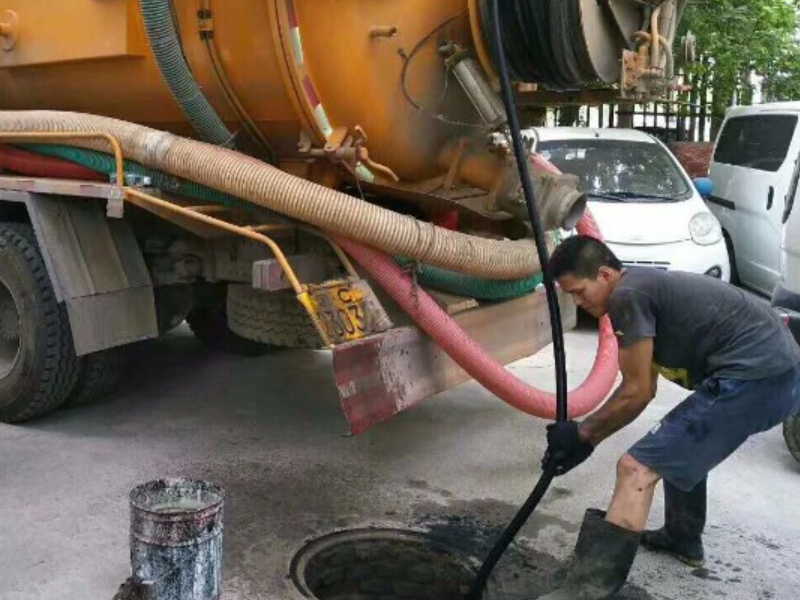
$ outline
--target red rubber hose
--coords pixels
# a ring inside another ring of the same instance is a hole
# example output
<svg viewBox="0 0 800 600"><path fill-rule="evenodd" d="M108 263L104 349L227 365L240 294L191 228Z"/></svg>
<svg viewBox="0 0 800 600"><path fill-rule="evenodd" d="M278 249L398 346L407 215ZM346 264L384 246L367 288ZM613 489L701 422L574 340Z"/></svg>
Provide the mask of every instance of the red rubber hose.
<svg viewBox="0 0 800 600"><path fill-rule="evenodd" d="M108 181L107 176L71 162L57 158L44 156L6 145L0 144L0 168L24 175L32 176L99 181Z"/></svg>
<svg viewBox="0 0 800 600"><path fill-rule="evenodd" d="M424 290L417 289L410 275L395 264L389 256L379 251L336 236L336 240L413 319L417 325L441 346L444 351L472 377L508 404L526 413L547 419L554 419L556 415L556 399L554 394L537 389L512 374L469 336L452 317L445 312ZM569 394L569 418L575 418L586 414L598 407L612 389L618 372L618 347L608 315L600 319L598 350L592 369L585 382ZM587 210L577 227L579 233L603 239L591 213ZM533 162L537 166L555 170L554 166L538 157Z"/></svg>

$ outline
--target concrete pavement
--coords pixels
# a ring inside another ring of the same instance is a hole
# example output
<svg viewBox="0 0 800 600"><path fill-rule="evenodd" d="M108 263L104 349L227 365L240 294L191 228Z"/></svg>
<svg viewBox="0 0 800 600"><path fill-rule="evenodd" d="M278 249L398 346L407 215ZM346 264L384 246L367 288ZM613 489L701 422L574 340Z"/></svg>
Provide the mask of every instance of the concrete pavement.
<svg viewBox="0 0 800 600"><path fill-rule="evenodd" d="M435 531L480 556L528 495L539 473L538 464L544 449L544 423L507 407L475 383L463 385L359 437L348 437L331 376L329 356L323 352L288 352L256 359L244 359L208 352L183 327L166 338L137 347L128 379L112 400L101 405L63 411L24 426L0 425L0 594L2 600L110 599L129 573L127 493L136 484L165 475L208 479L227 488L225 544L225 600L293 598L297 596L287 576L289 561L305 541L331 531L375 525ZM694 571L673 560L641 550L622 599L692 600L725 597L735 600L790 600L798 597L800 568L798 564L800 469L786 450L779 428L752 439L710 477L707 570ZM685 395L683 391L662 379L657 398L638 421L600 447L587 465L558 480L521 536L515 550L498 568L504 598L535 598L561 577L586 507L605 507L611 495L616 458ZM575 385L590 369L595 334L583 329L567 335L571 383ZM549 349L512 367L520 377L552 389L552 355ZM659 490L650 521L660 526L663 507Z"/></svg>

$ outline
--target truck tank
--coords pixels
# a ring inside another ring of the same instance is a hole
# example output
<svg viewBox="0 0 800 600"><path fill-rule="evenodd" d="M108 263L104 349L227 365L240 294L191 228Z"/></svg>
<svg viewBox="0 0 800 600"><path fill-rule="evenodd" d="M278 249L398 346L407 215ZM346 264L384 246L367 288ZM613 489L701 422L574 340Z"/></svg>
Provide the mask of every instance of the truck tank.
<svg viewBox="0 0 800 600"><path fill-rule="evenodd" d="M285 170L335 185L337 170L309 167L309 159L332 156L348 132L356 132L377 168L362 165L361 177L368 182L377 179L396 189L408 188L446 172L462 155L453 149L453 140L474 139L479 156L462 175L474 186L485 189L496 183L498 165L487 148L486 133L498 124L486 110L500 112L488 43L484 0L407 0L401 1L344 0L173 0L172 9L184 56L198 85L231 131L236 132L248 121L265 137ZM0 58L0 110L58 109L110 116L182 134L191 134L191 127L166 86L150 45L141 12L147 3L133 0L3 0L0 5L3 40ZM509 33L509 50L518 80L532 82L538 76L538 89L575 89L603 82L610 85L623 80L618 92L625 97L647 94L664 82L669 57L647 41L657 36L668 49L674 33L681 2L616 0L603 7L593 0L569 0L562 2L517 2L517 18L502 25ZM543 21L551 27L550 35L541 31ZM236 136L246 146L246 134Z"/></svg>

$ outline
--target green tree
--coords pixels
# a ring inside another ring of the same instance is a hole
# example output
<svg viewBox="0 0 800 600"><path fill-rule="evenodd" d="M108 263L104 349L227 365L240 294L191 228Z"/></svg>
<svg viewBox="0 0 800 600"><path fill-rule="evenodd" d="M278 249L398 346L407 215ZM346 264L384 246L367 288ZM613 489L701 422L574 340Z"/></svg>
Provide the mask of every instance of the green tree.
<svg viewBox="0 0 800 600"><path fill-rule="evenodd" d="M753 95L752 73L763 77L763 89L767 100L800 99L800 50L798 46L798 11L800 0L689 0L681 26L681 33L692 32L697 38L698 61L685 67L690 82L700 98L711 98L711 110L714 121L713 134L718 128L726 110L735 100L740 104L751 103Z"/></svg>

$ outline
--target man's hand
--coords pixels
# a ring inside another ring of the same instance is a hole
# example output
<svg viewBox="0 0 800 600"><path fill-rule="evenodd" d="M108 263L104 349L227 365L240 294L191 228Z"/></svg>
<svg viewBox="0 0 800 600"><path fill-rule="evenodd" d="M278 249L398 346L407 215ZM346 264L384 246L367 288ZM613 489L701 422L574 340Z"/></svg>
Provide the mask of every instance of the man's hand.
<svg viewBox="0 0 800 600"><path fill-rule="evenodd" d="M568 472L586 460L593 452L594 446L580 437L579 432L579 424L574 421L552 423L547 426L548 449L542 462L543 469L554 468L556 475L562 475Z"/></svg>

